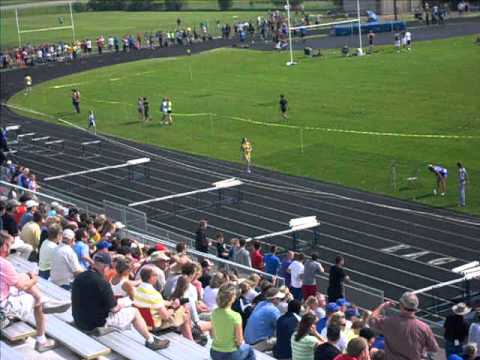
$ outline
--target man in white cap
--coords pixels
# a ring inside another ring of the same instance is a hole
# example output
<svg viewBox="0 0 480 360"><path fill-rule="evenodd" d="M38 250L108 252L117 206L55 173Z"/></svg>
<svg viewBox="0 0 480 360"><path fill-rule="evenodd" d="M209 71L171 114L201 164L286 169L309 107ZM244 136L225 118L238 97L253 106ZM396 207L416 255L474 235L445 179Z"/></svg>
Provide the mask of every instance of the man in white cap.
<svg viewBox="0 0 480 360"><path fill-rule="evenodd" d="M79 263L78 257L73 249L73 246L75 238L75 233L70 229L65 229L63 232L63 237L62 241L53 253L50 276L50 280L57 285L67 290L71 290L71 284L76 276L77 276L83 271Z"/></svg>
<svg viewBox="0 0 480 360"><path fill-rule="evenodd" d="M148 257L146 263L139 268L136 274L136 279L139 280L141 271L144 267L149 266L154 266L158 271L157 281L153 285L156 290L160 292L163 292L166 282L166 276L165 272L168 267L170 259L163 251L155 251Z"/></svg>
<svg viewBox="0 0 480 360"><path fill-rule="evenodd" d="M421 359L426 352L435 353L440 349L431 329L427 324L416 318L415 314L418 310L419 304L418 298L414 293L406 292L399 298L400 311L398 315L386 316L381 315L383 310L395 306L395 303L389 301L382 304L373 311L369 321L369 325L380 333L384 335L385 339L385 349L386 359L393 360L416 359Z"/></svg>
<svg viewBox="0 0 480 360"><path fill-rule="evenodd" d="M277 319L281 317L281 313L277 306L286 295L278 289L273 287L265 291L265 300L258 303L249 318L246 325L245 332L245 341L259 351L268 351L272 350L276 343L276 337L275 339Z"/></svg>

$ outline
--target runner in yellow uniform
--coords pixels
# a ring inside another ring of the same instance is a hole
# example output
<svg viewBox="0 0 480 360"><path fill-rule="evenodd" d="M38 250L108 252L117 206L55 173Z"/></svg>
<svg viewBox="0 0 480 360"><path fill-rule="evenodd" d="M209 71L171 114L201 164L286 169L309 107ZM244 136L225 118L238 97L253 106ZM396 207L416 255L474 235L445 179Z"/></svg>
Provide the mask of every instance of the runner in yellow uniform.
<svg viewBox="0 0 480 360"><path fill-rule="evenodd" d="M241 146L241 150L243 154L243 159L246 161L247 167L246 169L247 173L251 173L250 164L251 166L251 154L253 149L251 144L249 140L245 137L242 140Z"/></svg>

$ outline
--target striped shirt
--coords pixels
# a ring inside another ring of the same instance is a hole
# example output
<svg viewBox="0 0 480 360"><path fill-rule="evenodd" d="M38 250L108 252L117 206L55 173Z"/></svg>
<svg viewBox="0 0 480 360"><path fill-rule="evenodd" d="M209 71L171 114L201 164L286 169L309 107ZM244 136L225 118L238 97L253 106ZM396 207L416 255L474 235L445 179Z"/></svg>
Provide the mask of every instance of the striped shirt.
<svg viewBox="0 0 480 360"><path fill-rule="evenodd" d="M297 360L314 360L314 353L316 345L319 341L315 336L309 335L304 336L300 341L295 341L296 331L292 336L291 340L292 354L292 359Z"/></svg>
<svg viewBox="0 0 480 360"><path fill-rule="evenodd" d="M148 283L142 282L136 289L134 297L134 305L140 308L152 308L157 309L164 306L164 300L160 292L157 291L152 285Z"/></svg>

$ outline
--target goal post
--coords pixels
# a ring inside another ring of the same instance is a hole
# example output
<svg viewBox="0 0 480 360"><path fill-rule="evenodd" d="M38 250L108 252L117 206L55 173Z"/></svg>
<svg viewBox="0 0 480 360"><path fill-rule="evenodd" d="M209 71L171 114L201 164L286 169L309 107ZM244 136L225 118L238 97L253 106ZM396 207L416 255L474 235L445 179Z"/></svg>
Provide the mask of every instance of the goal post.
<svg viewBox="0 0 480 360"><path fill-rule="evenodd" d="M15 20L19 47L22 48L23 34L28 34L53 31L67 30L71 30L72 35L72 39L75 43L76 40L72 1L60 1L55 3L49 2L41 3L37 3L29 7L25 5L22 5L15 7ZM25 27L22 23L22 11L27 11L28 10L30 15L23 18L33 18L32 23L36 23L38 18L44 18L51 19L51 15L54 14L59 23L58 26L45 26L32 28L29 26ZM35 8L45 8L47 7L55 7L51 14L45 14L44 10L38 10L39 15L35 15ZM65 24L65 18L69 19L69 24ZM60 11L57 8L62 7Z"/></svg>
<svg viewBox="0 0 480 360"><path fill-rule="evenodd" d="M360 0L357 0L357 17L353 19L311 25L291 26L291 12L290 1L286 0L285 8L287 12L288 33L289 51L290 58L288 62L287 61L287 66L291 66L297 64L294 59L293 42L292 33L298 30L304 30L319 29L327 27L332 27L336 25L349 24L356 25L358 26L359 48L359 54L363 54L363 47L361 25L361 21ZM352 36L353 34L353 27L352 29Z"/></svg>

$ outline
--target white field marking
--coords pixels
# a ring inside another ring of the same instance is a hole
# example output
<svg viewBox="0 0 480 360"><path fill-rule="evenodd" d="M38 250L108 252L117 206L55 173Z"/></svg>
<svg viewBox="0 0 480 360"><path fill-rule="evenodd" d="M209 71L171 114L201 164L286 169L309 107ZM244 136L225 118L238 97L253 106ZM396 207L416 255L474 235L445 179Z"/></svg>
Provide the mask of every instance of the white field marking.
<svg viewBox="0 0 480 360"><path fill-rule="evenodd" d="M112 82L121 80L123 78L111 78L108 80Z"/></svg>
<svg viewBox="0 0 480 360"><path fill-rule="evenodd" d="M239 177L240 180L259 188L264 188L273 191L283 191L296 192L314 195L330 196L342 200L355 202L392 210L430 217L448 221L455 223L474 226L480 226L480 221L476 221L468 219L464 219L452 216L441 215L424 211L410 209L378 203L371 201L363 200L333 193L315 190L303 186L297 187L269 184ZM108 142L127 148L152 157L170 162L181 166L185 168L191 168L201 173L225 177L231 176L230 175L214 171L208 170L180 161L171 158L147 151L100 134L93 135L88 130L61 118L55 118L54 116L36 111L31 109L15 105L2 103L2 105L13 109L27 112L54 119L65 124ZM117 138L128 141L130 140L117 136Z"/></svg>
<svg viewBox="0 0 480 360"><path fill-rule="evenodd" d="M79 82L77 83L73 83L69 84L59 85L51 86L50 89L59 89L69 87L81 85L86 83L88 82Z"/></svg>

